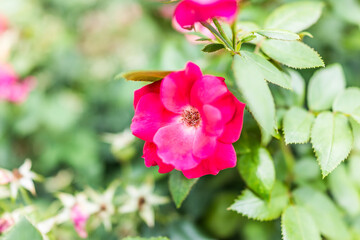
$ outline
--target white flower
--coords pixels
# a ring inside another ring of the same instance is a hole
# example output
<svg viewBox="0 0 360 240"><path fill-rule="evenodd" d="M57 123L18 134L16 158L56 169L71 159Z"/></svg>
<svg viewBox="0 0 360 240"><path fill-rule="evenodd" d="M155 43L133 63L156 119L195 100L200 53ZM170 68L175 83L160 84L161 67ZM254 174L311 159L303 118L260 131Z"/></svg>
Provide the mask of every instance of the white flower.
<svg viewBox="0 0 360 240"><path fill-rule="evenodd" d="M158 196L153 193L154 185L147 184L138 188L131 186L126 187L126 191L128 195L125 202L119 209L119 213L128 213L138 211L141 218L145 221L148 226L153 227L154 225L154 213L153 206L164 204L170 200L166 197Z"/></svg>
<svg viewBox="0 0 360 240"><path fill-rule="evenodd" d="M103 140L108 143L112 145L112 149L115 150L122 149L126 147L132 143L135 139L134 135L132 134L130 129L125 129L124 131L117 134L107 133L103 135Z"/></svg>
<svg viewBox="0 0 360 240"><path fill-rule="evenodd" d="M17 169L13 169L12 172L8 170L4 169L0 169L0 184L2 185L10 183L10 193L11 197L15 199L17 196L19 188L22 187L26 189L32 193L34 195L36 195L35 188L33 180L37 180L40 178L38 175L31 171L32 162L28 159L27 158L24 163Z"/></svg>

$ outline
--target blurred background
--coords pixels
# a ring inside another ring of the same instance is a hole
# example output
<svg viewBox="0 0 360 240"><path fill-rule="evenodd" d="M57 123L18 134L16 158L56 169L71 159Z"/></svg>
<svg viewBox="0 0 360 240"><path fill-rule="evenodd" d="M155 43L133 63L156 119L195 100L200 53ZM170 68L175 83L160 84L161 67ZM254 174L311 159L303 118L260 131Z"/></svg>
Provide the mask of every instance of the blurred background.
<svg viewBox="0 0 360 240"><path fill-rule="evenodd" d="M207 54L200 52L203 46L189 42L187 38L172 27L171 20L173 5L147 0L0 0L0 12L7 20L7 30L0 34L0 60L11 65L22 79L32 75L36 81L36 85L23 103L0 102L0 167L10 169L20 166L27 157L33 161L33 170L44 177L44 181L36 185L37 193L35 203L46 208L52 205L55 199L51 193L61 191L72 193L83 191L86 186L102 191L114 180L120 180L123 186L131 185L140 186L146 181L156 182L155 191L161 195L168 196L167 175L158 174L156 168L146 169L141 158L143 142L127 134L133 114L133 91L143 85L136 82L130 82L114 77L120 73L133 70L181 70L189 60L201 66L205 73L231 78L230 71L231 57L226 54ZM105 231L103 227L94 228L89 233L89 239L120 239L128 235L139 235L143 236L166 235L172 239L238 239L255 240L280 239L280 225L278 221L263 223L248 220L226 209L244 187L236 169L223 170L218 176L204 177L197 183L181 209L177 210L172 202L157 209L155 227L151 228L136 218L121 216L113 218L113 231ZM308 30L315 38L306 38L306 42L320 53L327 65L336 62L342 63L349 86L360 86L360 0L326 0L326 7L320 20L315 26ZM260 25L273 9L289 0L243 0L241 6L239 20L254 21ZM75 231L70 226L56 231L55 239L77 239ZM305 70L300 72L307 81L314 70Z"/></svg>

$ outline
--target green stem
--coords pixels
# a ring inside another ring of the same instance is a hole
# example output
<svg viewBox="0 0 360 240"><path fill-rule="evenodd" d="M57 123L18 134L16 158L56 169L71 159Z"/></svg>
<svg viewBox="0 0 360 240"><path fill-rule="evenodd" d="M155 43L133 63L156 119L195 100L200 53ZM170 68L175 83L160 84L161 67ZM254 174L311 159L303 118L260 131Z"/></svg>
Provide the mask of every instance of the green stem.
<svg viewBox="0 0 360 240"><path fill-rule="evenodd" d="M223 42L226 46L228 48L232 51L234 51L231 45L230 43L229 45L229 41L228 43L221 34L213 27L208 23L206 22L201 22L202 25L210 30L215 36L221 40L221 42Z"/></svg>
<svg viewBox="0 0 360 240"><path fill-rule="evenodd" d="M236 25L236 21L233 21L235 22L231 25L232 33L232 39L233 47L236 51L237 45L237 38Z"/></svg>
<svg viewBox="0 0 360 240"><path fill-rule="evenodd" d="M213 21L220 34L223 38L228 44L229 45L231 46L232 44L232 43L224 31L221 25L218 20L214 18ZM234 50L234 49L232 46L231 49Z"/></svg>
<svg viewBox="0 0 360 240"><path fill-rule="evenodd" d="M24 201L26 205L31 205L32 203L32 202L28 194L24 188L22 187L19 188Z"/></svg>
<svg viewBox="0 0 360 240"><path fill-rule="evenodd" d="M281 150L283 153L285 162L288 170L287 183L290 186L293 180L294 176L294 172L295 158L289 146L285 144L284 140L282 139L280 139L280 144Z"/></svg>

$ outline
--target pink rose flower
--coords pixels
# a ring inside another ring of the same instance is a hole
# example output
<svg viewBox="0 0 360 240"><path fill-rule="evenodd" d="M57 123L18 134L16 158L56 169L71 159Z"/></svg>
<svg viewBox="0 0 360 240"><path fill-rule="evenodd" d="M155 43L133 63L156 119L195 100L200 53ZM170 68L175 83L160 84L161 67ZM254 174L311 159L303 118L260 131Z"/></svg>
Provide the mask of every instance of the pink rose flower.
<svg viewBox="0 0 360 240"><path fill-rule="evenodd" d="M8 26L8 22L6 17L0 14L0 34L1 34L7 30Z"/></svg>
<svg viewBox="0 0 360 240"><path fill-rule="evenodd" d="M5 232L11 227L15 224L15 222L12 217L8 216L6 217L0 218L0 234L4 233Z"/></svg>
<svg viewBox="0 0 360 240"><path fill-rule="evenodd" d="M173 18L172 23L174 29L181 33L185 34L186 37L189 42L195 44L202 44L205 42L201 41L195 41L201 37L194 35L190 34L193 32L197 32L202 34L206 37L210 39L215 40L216 38L211 31L199 23L195 23L193 29L189 30L185 29L182 28L175 19L176 18Z"/></svg>
<svg viewBox="0 0 360 240"><path fill-rule="evenodd" d="M160 173L167 173L174 169L182 171L186 178L197 178L209 174L215 175L221 170L236 166L236 155L232 144L239 139L242 128L244 104L238 101L228 89L223 78L202 74L198 66L192 63L188 63L185 70L171 73L162 80L148 85L135 92L134 102L135 114L131 126L132 133L145 141L143 156L147 167L158 165Z"/></svg>
<svg viewBox="0 0 360 240"><path fill-rule="evenodd" d="M89 217L89 215L85 213L82 209L78 204L76 204L72 207L71 211L71 215L70 216L73 223L76 231L81 238L87 238L88 235L86 229L86 223Z"/></svg>
<svg viewBox="0 0 360 240"><path fill-rule="evenodd" d="M175 10L174 16L176 20L182 28L189 29L193 27L196 22L204 22L210 19L215 18L220 18L225 20L229 22L233 21L236 16L238 5L238 0L184 0L180 2Z"/></svg>
<svg viewBox="0 0 360 240"><path fill-rule="evenodd" d="M18 77L11 66L4 64L0 64L0 100L4 100L17 103L21 103L21 102L25 101L29 93L32 89L34 87L35 81L32 77L28 77L21 82L20 83Z"/></svg>

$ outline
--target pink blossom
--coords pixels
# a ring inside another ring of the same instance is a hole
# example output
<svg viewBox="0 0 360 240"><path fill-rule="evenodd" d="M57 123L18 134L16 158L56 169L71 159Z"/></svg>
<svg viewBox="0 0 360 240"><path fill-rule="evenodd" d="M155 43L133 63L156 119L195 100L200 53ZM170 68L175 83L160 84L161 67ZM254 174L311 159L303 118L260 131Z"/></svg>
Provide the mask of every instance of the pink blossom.
<svg viewBox="0 0 360 240"><path fill-rule="evenodd" d="M4 233L6 231L12 226L16 223L15 222L13 218L9 216L4 217L0 218L0 234Z"/></svg>
<svg viewBox="0 0 360 240"><path fill-rule="evenodd" d="M33 87L35 83L35 80L31 77L29 77L25 79L21 82L19 81L18 77L13 69L10 65L2 64L0 64L0 100L4 100L12 102L19 103L24 102L27 97L29 93Z"/></svg>
<svg viewBox="0 0 360 240"><path fill-rule="evenodd" d="M81 207L77 204L76 204L72 207L70 217L74 225L76 231L81 238L86 238L88 235L85 228L86 228L86 223L89 217L89 215L85 213Z"/></svg>
<svg viewBox="0 0 360 240"><path fill-rule="evenodd" d="M215 18L220 18L225 20L229 22L233 21L236 16L238 4L238 0L184 0L180 2L175 10L174 16L176 20L182 28L189 29L193 27L196 22L204 22L210 19Z"/></svg>
<svg viewBox="0 0 360 240"><path fill-rule="evenodd" d="M195 44L202 44L203 42L196 41L196 39L198 39L201 37L194 35L190 34L193 32L197 32L200 33L206 37L210 39L215 40L216 38L211 32L210 30L205 27L200 23L195 23L193 29L189 30L185 29L183 29L175 19L174 17L172 23L172 24L175 30L176 30L181 33L185 34L188 41Z"/></svg>
<svg viewBox="0 0 360 240"><path fill-rule="evenodd" d="M239 139L242 128L244 104L238 101L228 89L223 78L202 74L198 66L192 63L188 63L185 70L171 73L162 80L148 85L136 91L134 99L135 116L132 121L131 128L134 135L145 141L143 158L147 167L158 165L160 173L167 173L175 169L181 171L188 178L195 178L210 174L216 175L219 171L236 166L236 155L232 144Z"/></svg>
<svg viewBox="0 0 360 240"><path fill-rule="evenodd" d="M0 34L1 34L7 30L8 26L8 22L6 18L6 17L0 14Z"/></svg>

